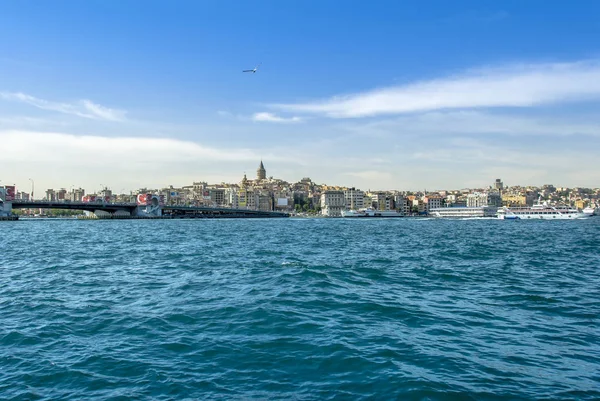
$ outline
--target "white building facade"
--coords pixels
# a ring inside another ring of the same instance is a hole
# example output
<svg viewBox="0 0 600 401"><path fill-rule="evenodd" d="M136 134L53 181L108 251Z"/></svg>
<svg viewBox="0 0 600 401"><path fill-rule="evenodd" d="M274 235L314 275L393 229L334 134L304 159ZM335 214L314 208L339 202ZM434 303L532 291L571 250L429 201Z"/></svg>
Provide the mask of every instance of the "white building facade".
<svg viewBox="0 0 600 401"><path fill-rule="evenodd" d="M344 195L346 208L353 210L356 210L364 208L364 192L360 190L356 190L355 188L350 188L344 191Z"/></svg>
<svg viewBox="0 0 600 401"><path fill-rule="evenodd" d="M321 195L321 211L322 215L330 217L341 217L341 212L346 209L346 202L345 198L344 191L332 190L326 190Z"/></svg>
<svg viewBox="0 0 600 401"><path fill-rule="evenodd" d="M498 207L502 206L502 200L499 192L485 192L483 193L474 193L467 195L467 207L474 207L493 206Z"/></svg>

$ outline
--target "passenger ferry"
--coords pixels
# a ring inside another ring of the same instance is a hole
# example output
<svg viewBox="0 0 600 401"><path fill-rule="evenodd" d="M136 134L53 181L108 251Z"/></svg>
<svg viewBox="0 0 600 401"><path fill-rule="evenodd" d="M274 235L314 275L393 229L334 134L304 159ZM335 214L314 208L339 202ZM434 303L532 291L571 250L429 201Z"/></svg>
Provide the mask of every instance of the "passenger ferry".
<svg viewBox="0 0 600 401"><path fill-rule="evenodd" d="M576 209L565 206L559 207L550 206L545 202L541 205L538 201L538 204L528 207L518 207L512 208L504 207L498 210L497 217L500 219L510 220L511 219L544 219L548 220L563 219L578 219L590 216Z"/></svg>
<svg viewBox="0 0 600 401"><path fill-rule="evenodd" d="M440 218L496 218L498 208L493 206L483 206L481 207L450 207L434 208L430 209L429 214L430 216Z"/></svg>
<svg viewBox="0 0 600 401"><path fill-rule="evenodd" d="M346 210L341 212L341 217L404 217L401 213L395 210L376 210L372 208L363 208L365 209L353 210Z"/></svg>

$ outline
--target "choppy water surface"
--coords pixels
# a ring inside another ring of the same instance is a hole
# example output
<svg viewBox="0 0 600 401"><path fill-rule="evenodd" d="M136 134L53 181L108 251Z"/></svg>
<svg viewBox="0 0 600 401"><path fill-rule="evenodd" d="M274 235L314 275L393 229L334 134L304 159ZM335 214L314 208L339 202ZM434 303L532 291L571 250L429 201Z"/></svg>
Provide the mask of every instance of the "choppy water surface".
<svg viewBox="0 0 600 401"><path fill-rule="evenodd" d="M140 399L245 399L476 399L600 399L600 217L583 221L515 222L489 220L451 221L409 219L375 220L313 219L170 221L22 221L1 223L0 300L0 398L25 400Z"/></svg>

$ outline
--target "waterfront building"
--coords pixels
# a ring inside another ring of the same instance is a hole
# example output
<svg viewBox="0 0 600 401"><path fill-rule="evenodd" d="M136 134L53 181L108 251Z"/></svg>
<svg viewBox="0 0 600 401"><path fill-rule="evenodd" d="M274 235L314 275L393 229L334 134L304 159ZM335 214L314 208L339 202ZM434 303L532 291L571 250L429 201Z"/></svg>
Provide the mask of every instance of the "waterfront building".
<svg viewBox="0 0 600 401"><path fill-rule="evenodd" d="M401 194L398 194L394 195L394 204L395 209L399 211L401 214L405 215L409 215L411 211L411 206L412 206L410 201L408 198Z"/></svg>
<svg viewBox="0 0 600 401"><path fill-rule="evenodd" d="M308 193L314 190L315 185L309 177L303 177L296 185L301 188L298 188Z"/></svg>
<svg viewBox="0 0 600 401"><path fill-rule="evenodd" d="M225 191L226 205L232 208L236 209L240 208L239 203L239 190L236 188L227 188Z"/></svg>
<svg viewBox="0 0 600 401"><path fill-rule="evenodd" d="M395 210L394 198L393 197L391 194L386 194L385 199L385 203L384 210L390 211L391 210Z"/></svg>
<svg viewBox="0 0 600 401"><path fill-rule="evenodd" d="M185 204L185 198L186 200L185 193L183 188L176 188L171 185L167 188L162 188L157 194L164 196L167 205L180 205ZM153 191L149 193L155 193Z"/></svg>
<svg viewBox="0 0 600 401"><path fill-rule="evenodd" d="M60 189L54 192L54 198L56 198L52 200L59 201L64 201L66 198L67 191L63 188Z"/></svg>
<svg viewBox="0 0 600 401"><path fill-rule="evenodd" d="M76 189L72 189L72 190L69 195L69 199L72 201L82 201L82 200L85 195L85 190L82 188L78 188Z"/></svg>
<svg viewBox="0 0 600 401"><path fill-rule="evenodd" d="M104 199L110 199L112 196L112 190L111 190L106 187L104 187L99 193L98 195Z"/></svg>
<svg viewBox="0 0 600 401"><path fill-rule="evenodd" d="M56 201L56 191L53 189L47 189L45 195L45 199L48 201Z"/></svg>
<svg viewBox="0 0 600 401"><path fill-rule="evenodd" d="M322 209L321 213L325 216L332 217L341 217L341 213L346 207L344 191L336 190L325 190L321 195L321 207Z"/></svg>
<svg viewBox="0 0 600 401"><path fill-rule="evenodd" d="M458 200L458 196L455 194L448 194L445 199L446 199L446 204L454 204Z"/></svg>
<svg viewBox="0 0 600 401"><path fill-rule="evenodd" d="M403 214L407 214L407 211L405 210L406 206L406 198L400 193L395 193L393 196L394 205L394 209L397 210Z"/></svg>
<svg viewBox="0 0 600 401"><path fill-rule="evenodd" d="M17 192L16 197L16 199L25 201L29 201L30 199L30 195L29 193L21 192Z"/></svg>
<svg viewBox="0 0 600 401"><path fill-rule="evenodd" d="M223 206L225 203L225 189L223 188L210 188L209 190L210 198L211 202L216 205L219 206Z"/></svg>
<svg viewBox="0 0 600 401"><path fill-rule="evenodd" d="M294 190L292 194L293 198L293 205L302 205L306 204L310 202L309 192L308 191L300 190Z"/></svg>
<svg viewBox="0 0 600 401"><path fill-rule="evenodd" d="M393 198L388 194L384 192L372 192L374 193L369 193L371 200L370 206L376 210L389 210L393 209Z"/></svg>
<svg viewBox="0 0 600 401"><path fill-rule="evenodd" d="M412 196L413 200L412 199L411 212L415 211L415 209L418 214L423 214L425 213L427 209L426 204L422 198L417 198L416 196Z"/></svg>
<svg viewBox="0 0 600 401"><path fill-rule="evenodd" d="M426 205L426 209L428 213L429 213L431 209L441 208L442 206L442 198L441 196L433 195L429 195L424 197L424 201Z"/></svg>
<svg viewBox="0 0 600 401"><path fill-rule="evenodd" d="M498 192L487 192L481 193L478 192L467 195L466 207L472 207L493 206L498 207L502 206L502 198Z"/></svg>
<svg viewBox="0 0 600 401"><path fill-rule="evenodd" d="M257 209L263 211L270 211L274 210L273 199L273 197L267 192L263 192L265 193L258 193L257 196Z"/></svg>
<svg viewBox="0 0 600 401"><path fill-rule="evenodd" d="M526 199L524 195L520 194L509 193L506 193L502 194L502 205L505 206L524 206L526 203Z"/></svg>
<svg viewBox="0 0 600 401"><path fill-rule="evenodd" d="M273 210L281 210L279 211L292 210L294 207L294 192L292 192L287 188L282 188L280 189L276 189L269 193L272 200L273 206Z"/></svg>
<svg viewBox="0 0 600 401"><path fill-rule="evenodd" d="M352 210L356 210L364 208L364 192L353 187L344 190L344 195L346 208Z"/></svg>
<svg viewBox="0 0 600 401"><path fill-rule="evenodd" d="M519 193L510 193L502 194L502 206L513 207L517 207L532 206L534 203L536 198L534 192L530 192L525 194Z"/></svg>
<svg viewBox="0 0 600 401"><path fill-rule="evenodd" d="M208 185L207 182L193 182L192 187L193 191L199 194L202 194L204 190Z"/></svg>
<svg viewBox="0 0 600 401"><path fill-rule="evenodd" d="M252 189L240 189L238 193L238 207L244 209L256 210L260 204L260 194ZM264 199L263 204L264 206Z"/></svg>

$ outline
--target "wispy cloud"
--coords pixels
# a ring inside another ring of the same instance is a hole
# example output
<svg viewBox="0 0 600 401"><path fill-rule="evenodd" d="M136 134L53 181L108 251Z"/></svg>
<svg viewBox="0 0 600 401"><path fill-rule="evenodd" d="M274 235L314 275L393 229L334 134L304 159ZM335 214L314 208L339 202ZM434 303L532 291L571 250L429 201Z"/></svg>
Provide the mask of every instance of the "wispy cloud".
<svg viewBox="0 0 600 401"><path fill-rule="evenodd" d="M288 123L297 123L302 121L302 119L296 116L287 118L278 116L272 113L266 112L255 113L252 117L252 121L263 122Z"/></svg>
<svg viewBox="0 0 600 401"><path fill-rule="evenodd" d="M351 171L343 173L343 175L360 178L364 180L386 180L390 181L393 179L393 175L389 171L371 170L365 171Z"/></svg>
<svg viewBox="0 0 600 401"><path fill-rule="evenodd" d="M513 136L534 135L550 135L555 136L582 135L600 137L600 119L593 116L523 116L519 116L503 113L494 113L471 110L456 110L452 111L438 111L406 115L373 121L357 122L353 121L340 124L343 129L352 132L358 136L386 138L402 136L419 136L428 135L432 136L447 135L509 135Z"/></svg>
<svg viewBox="0 0 600 401"><path fill-rule="evenodd" d="M125 112L121 110L111 109L95 103L89 100L80 100L74 103L64 103L45 100L26 94L19 92L0 92L0 99L25 103L31 105L40 109L54 111L62 113L74 115L85 118L98 120L121 121L125 119Z"/></svg>
<svg viewBox="0 0 600 401"><path fill-rule="evenodd" d="M448 109L486 108L499 107L529 107L547 104L600 99L600 62L596 61L569 63L513 65L499 68L485 68L468 71L461 75L391 87L306 103L292 104L272 104L274 108L287 111L320 114L334 118L364 117Z"/></svg>
<svg viewBox="0 0 600 401"><path fill-rule="evenodd" d="M28 177L34 178L37 185L60 188L70 184L82 185L91 191L101 183L117 188L138 188L142 186L187 185L200 179L212 182L237 182L242 178L244 169L257 166L262 157L267 160L266 165L280 163L294 166L287 155L283 157L263 148L260 152L251 148L226 146L219 147L200 143L195 141L170 138L85 136L75 135L58 132L45 132L30 130L0 130L0 143L5 144L10 151L0 152L0 162L5 168L3 174L22 186L28 185Z"/></svg>
<svg viewBox="0 0 600 401"><path fill-rule="evenodd" d="M261 156L247 149L231 149L223 150L204 146L194 142L168 138L105 137L101 136L80 136L61 133L16 130L0 131L0 139L11 146L10 154L4 154L0 160L14 161L35 159L40 161L51 160L59 155L69 158L74 157L83 165L87 165L97 160L101 165L105 163L106 158L97 158L98 153L104 155L111 160L120 160L126 164L139 162L154 164L162 162L191 161L199 160L210 161L237 161L241 160L256 161Z"/></svg>

